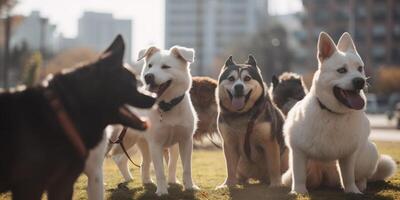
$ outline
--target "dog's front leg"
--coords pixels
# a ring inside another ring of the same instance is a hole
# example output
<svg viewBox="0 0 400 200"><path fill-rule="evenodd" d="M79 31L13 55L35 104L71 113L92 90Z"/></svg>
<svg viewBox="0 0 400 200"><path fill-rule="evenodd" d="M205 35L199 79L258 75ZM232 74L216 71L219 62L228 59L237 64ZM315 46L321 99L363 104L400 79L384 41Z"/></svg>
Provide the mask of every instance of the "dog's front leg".
<svg viewBox="0 0 400 200"><path fill-rule="evenodd" d="M141 172L142 184L144 185L153 183L150 176L150 170L151 158L150 151L148 145L148 143L143 139L142 139L137 142L138 146L141 152L142 157L141 168L140 167Z"/></svg>
<svg viewBox="0 0 400 200"><path fill-rule="evenodd" d="M340 159L339 160L339 168L340 166L342 184L346 193L354 193L361 194L360 190L358 188L355 183L355 176L354 174L357 151L348 156Z"/></svg>
<svg viewBox="0 0 400 200"><path fill-rule="evenodd" d="M274 187L281 186L282 184L281 175L280 160L280 156L279 145L274 141L270 141L267 145L266 157L267 161L268 174L270 178L270 187Z"/></svg>
<svg viewBox="0 0 400 200"><path fill-rule="evenodd" d="M179 155L179 146L180 145L176 144L169 148L169 152L168 169L168 183L170 183L174 184L178 183L176 177L176 173L177 163Z"/></svg>
<svg viewBox="0 0 400 200"><path fill-rule="evenodd" d="M167 189L168 187L164 171L163 154L163 149L162 145L158 144L149 143L149 146L150 150L156 177L157 184L157 188L156 193L159 196L168 194L168 190Z"/></svg>
<svg viewBox="0 0 400 200"><path fill-rule="evenodd" d="M291 193L297 194L296 193L304 194L308 193L306 186L306 174L307 158L305 154L300 150L292 147L291 149L290 147L290 165L289 170L292 170L292 189Z"/></svg>
<svg viewBox="0 0 400 200"><path fill-rule="evenodd" d="M237 142L231 141L229 142L225 140L224 139L223 150L225 156L227 173L227 177L223 184L217 187L217 189L223 188L226 187L230 187L234 186L238 184L237 175L237 168L239 159L239 155Z"/></svg>
<svg viewBox="0 0 400 200"><path fill-rule="evenodd" d="M87 171L88 181L88 185L87 189L88 197L89 200L102 200L104 199L103 195L104 193L103 174L103 168L102 163L99 165L88 172Z"/></svg>
<svg viewBox="0 0 400 200"><path fill-rule="evenodd" d="M179 149L182 163L183 171L183 184L185 189L188 190L199 190L199 187L194 184L192 178L192 159L193 143L193 139L191 136L184 140L179 143Z"/></svg>

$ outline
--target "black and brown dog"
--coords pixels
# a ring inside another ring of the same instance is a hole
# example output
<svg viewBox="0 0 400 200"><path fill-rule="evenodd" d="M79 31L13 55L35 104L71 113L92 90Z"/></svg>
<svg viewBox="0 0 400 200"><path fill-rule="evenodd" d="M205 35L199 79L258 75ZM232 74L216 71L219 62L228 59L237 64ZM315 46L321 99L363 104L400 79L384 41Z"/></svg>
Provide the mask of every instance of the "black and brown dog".
<svg viewBox="0 0 400 200"><path fill-rule="evenodd" d="M284 114L286 116L289 111L296 103L304 98L308 91L301 76L295 73L289 72L284 72L278 77L274 75L272 78L272 87L270 88L270 92L273 101L277 106Z"/></svg>
<svg viewBox="0 0 400 200"><path fill-rule="evenodd" d="M72 198L73 184L83 169L87 153L91 149L100 141L103 135L103 129L110 124L120 124L137 129L146 129L146 122L142 121L127 109L126 105L144 108L150 108L156 101L153 97L137 92L135 76L127 68L123 67L124 43L122 37L118 36L112 44L100 57L96 62L80 67L73 71L56 75L40 86L11 92L0 93L0 135L1 139L0 152L0 192L11 191L14 200L39 200L44 192L48 191L48 199L66 200Z"/></svg>

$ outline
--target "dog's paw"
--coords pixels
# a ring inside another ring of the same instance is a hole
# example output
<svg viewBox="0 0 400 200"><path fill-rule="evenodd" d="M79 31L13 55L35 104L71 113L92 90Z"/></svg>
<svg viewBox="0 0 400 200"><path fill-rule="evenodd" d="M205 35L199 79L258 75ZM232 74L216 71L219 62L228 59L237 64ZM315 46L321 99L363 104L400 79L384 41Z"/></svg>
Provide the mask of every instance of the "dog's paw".
<svg viewBox="0 0 400 200"><path fill-rule="evenodd" d="M223 183L225 184L222 184L216 187L215 190L226 189L227 188L231 188L236 186L236 184L229 184Z"/></svg>
<svg viewBox="0 0 400 200"><path fill-rule="evenodd" d="M142 180L143 185L154 184L153 180L151 179L147 180Z"/></svg>
<svg viewBox="0 0 400 200"><path fill-rule="evenodd" d="M191 185L193 186L189 186L185 187L185 190L193 191L197 191L201 190L200 187L199 187L196 185Z"/></svg>
<svg viewBox="0 0 400 200"><path fill-rule="evenodd" d="M305 186L298 186L291 190L290 194L301 195L307 195L308 193L308 191Z"/></svg>
<svg viewBox="0 0 400 200"><path fill-rule="evenodd" d="M177 180L172 180L174 181L168 181L168 184L177 185L182 185L182 183L181 182Z"/></svg>
<svg viewBox="0 0 400 200"><path fill-rule="evenodd" d="M161 188L157 187L156 194L156 195L160 197L160 196L164 195L168 195L168 190L165 188Z"/></svg>
<svg viewBox="0 0 400 200"><path fill-rule="evenodd" d="M346 192L344 193L362 194L362 192L356 187L358 186L352 185L348 187L346 187L344 191Z"/></svg>

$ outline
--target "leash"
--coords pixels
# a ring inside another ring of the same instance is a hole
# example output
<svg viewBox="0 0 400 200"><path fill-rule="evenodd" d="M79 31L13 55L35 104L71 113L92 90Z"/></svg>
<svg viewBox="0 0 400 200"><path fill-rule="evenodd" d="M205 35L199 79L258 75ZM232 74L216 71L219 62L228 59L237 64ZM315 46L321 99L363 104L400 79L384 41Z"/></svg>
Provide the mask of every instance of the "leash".
<svg viewBox="0 0 400 200"><path fill-rule="evenodd" d="M209 134L207 134L207 137L212 144L216 147L220 149L222 149L222 146L218 144L214 141L213 140Z"/></svg>
<svg viewBox="0 0 400 200"><path fill-rule="evenodd" d="M112 144L119 144L122 149L124 153L132 164L137 167L140 168L141 166L137 164L132 160L123 144L123 140L126 134L128 128L127 127L123 127L123 128L116 141L112 141L110 138L109 143Z"/></svg>
<svg viewBox="0 0 400 200"><path fill-rule="evenodd" d="M54 91L50 90L51 89L48 89L44 90L44 97L48 100L49 104L52 109L56 114L57 118L60 123L62 128L63 128L65 134L74 147L77 152L82 159L86 159L88 152L80 135L79 132L74 125L67 113L59 98L57 96Z"/></svg>

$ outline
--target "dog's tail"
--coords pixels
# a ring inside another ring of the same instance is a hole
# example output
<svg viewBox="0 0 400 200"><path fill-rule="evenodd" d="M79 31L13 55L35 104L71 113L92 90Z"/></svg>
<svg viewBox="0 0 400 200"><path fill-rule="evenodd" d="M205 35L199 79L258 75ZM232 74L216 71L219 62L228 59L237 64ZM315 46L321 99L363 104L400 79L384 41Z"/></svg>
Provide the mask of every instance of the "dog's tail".
<svg viewBox="0 0 400 200"><path fill-rule="evenodd" d="M391 177L395 174L397 168L397 164L396 163L392 157L388 155L380 155L380 158L379 158L376 170L373 175L369 178L369 181L375 181L384 180Z"/></svg>

